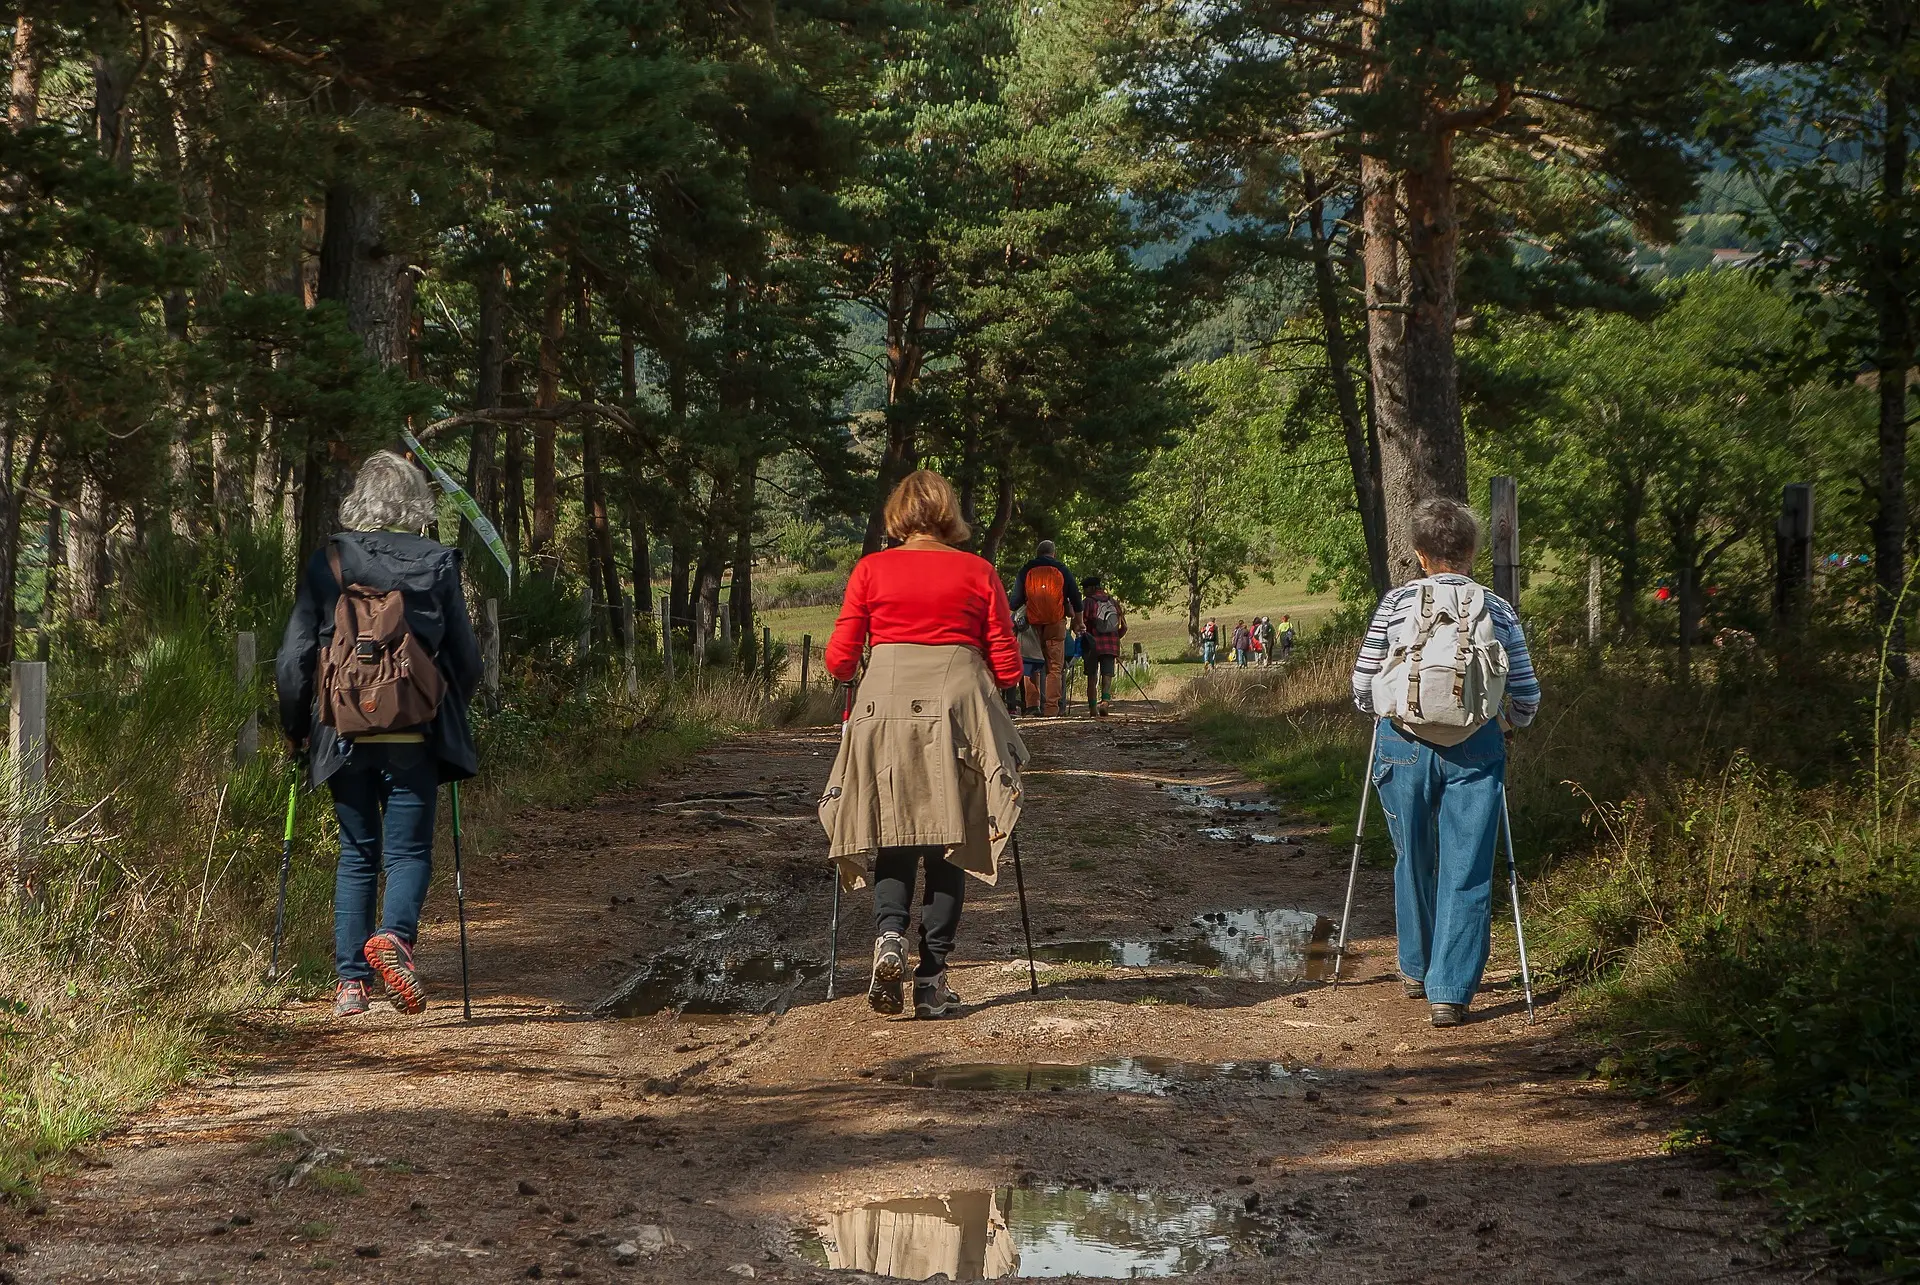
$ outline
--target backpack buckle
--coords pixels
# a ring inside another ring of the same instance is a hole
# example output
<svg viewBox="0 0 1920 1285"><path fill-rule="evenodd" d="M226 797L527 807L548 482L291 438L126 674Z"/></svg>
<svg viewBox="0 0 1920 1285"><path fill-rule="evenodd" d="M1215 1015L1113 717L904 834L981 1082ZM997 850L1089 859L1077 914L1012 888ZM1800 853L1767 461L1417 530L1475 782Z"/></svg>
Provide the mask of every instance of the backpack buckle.
<svg viewBox="0 0 1920 1285"><path fill-rule="evenodd" d="M356 660L364 664L374 664L378 662L380 653L380 646L376 641L369 639L362 639L357 642L355 652Z"/></svg>

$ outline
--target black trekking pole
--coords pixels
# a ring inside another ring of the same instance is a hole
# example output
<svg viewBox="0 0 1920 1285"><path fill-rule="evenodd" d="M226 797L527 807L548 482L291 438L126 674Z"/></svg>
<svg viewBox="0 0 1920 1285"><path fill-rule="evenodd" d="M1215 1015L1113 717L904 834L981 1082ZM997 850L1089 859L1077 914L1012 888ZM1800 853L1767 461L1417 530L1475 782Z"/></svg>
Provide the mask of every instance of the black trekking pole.
<svg viewBox="0 0 1920 1285"><path fill-rule="evenodd" d="M1029 965L1030 983L1030 993L1038 994L1037 973L1018 839L1016 834L1010 836L1010 844L1016 877L1016 883Z"/></svg>
<svg viewBox="0 0 1920 1285"><path fill-rule="evenodd" d="M269 976L269 980L277 980L279 975L278 962L284 930L287 892L290 870L296 816L299 766L296 761L294 773L290 781L278 878L278 891Z"/></svg>
<svg viewBox="0 0 1920 1285"><path fill-rule="evenodd" d="M1146 691L1139 681L1131 666L1121 663L1120 668L1148 704L1158 704Z"/></svg>
<svg viewBox="0 0 1920 1285"><path fill-rule="evenodd" d="M1363 789L1350 868L1350 872L1340 929L1340 934L1331 982L1337 986L1346 948L1365 827L1369 792L1372 785L1372 771L1378 747L1379 723L1376 719L1363 776Z"/></svg>
<svg viewBox="0 0 1920 1285"><path fill-rule="evenodd" d="M467 926L464 905L464 888L461 845L461 818L459 781L451 783L451 808L453 831L453 848L463 996L463 1019L471 1020L471 1000Z"/></svg>

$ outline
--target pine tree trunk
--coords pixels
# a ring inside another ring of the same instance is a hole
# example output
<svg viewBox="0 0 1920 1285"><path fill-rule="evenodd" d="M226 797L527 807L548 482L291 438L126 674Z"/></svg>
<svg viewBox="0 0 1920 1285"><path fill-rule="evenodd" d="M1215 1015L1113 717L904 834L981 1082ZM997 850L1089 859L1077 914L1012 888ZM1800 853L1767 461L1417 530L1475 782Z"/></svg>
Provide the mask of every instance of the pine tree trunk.
<svg viewBox="0 0 1920 1285"><path fill-rule="evenodd" d="M1874 300L1878 335L1879 477L1877 512L1873 521L1877 620L1887 632L1888 670L1903 679L1908 671L1905 618L1899 602L1906 582L1907 509L1906 505L1907 385L1915 358L1914 328L1902 282L1907 274L1903 244L1907 231L1895 217L1883 220L1877 256L1878 281ZM1880 180L1880 200L1891 207L1907 198L1911 104L1903 71L1888 76L1883 92L1885 113Z"/></svg>
<svg viewBox="0 0 1920 1285"><path fill-rule="evenodd" d="M559 558L547 555L556 531L558 501L557 452L557 423L551 419L535 421L533 428L533 504L530 540L530 560L547 562L549 574L558 576ZM565 278L557 272L546 288L539 350L535 408L550 410L559 406L561 347L564 336L565 304Z"/></svg>
<svg viewBox="0 0 1920 1285"><path fill-rule="evenodd" d="M1383 596L1390 587L1384 510L1375 480L1377 463L1370 448L1368 424L1353 377L1351 352L1344 326L1339 287L1334 273L1330 243L1325 232L1322 193L1310 171L1303 174L1309 200L1308 210L1317 300L1321 316L1328 367L1343 431L1375 596ZM1197 613L1190 633L1197 640Z"/></svg>
<svg viewBox="0 0 1920 1285"><path fill-rule="evenodd" d="M505 268L495 261L482 267L478 295L475 410L496 410L503 405L505 350L504 335L505 311ZM502 518L496 454L499 425L483 421L472 426L466 481L467 490L481 510L498 528ZM463 536L467 525L463 518Z"/></svg>
<svg viewBox="0 0 1920 1285"><path fill-rule="evenodd" d="M97 478L87 473L82 479L67 531L65 550L70 612L75 619L98 620L105 548L105 500L103 490Z"/></svg>
<svg viewBox="0 0 1920 1285"><path fill-rule="evenodd" d="M649 528L645 512L636 502L628 505L634 595L637 616L654 611L656 606L652 599L653 574Z"/></svg>
<svg viewBox="0 0 1920 1285"><path fill-rule="evenodd" d="M736 638L749 639L754 622L752 565L754 556L753 539L757 461L750 456L744 463L736 485L732 513L735 534L729 606Z"/></svg>
<svg viewBox="0 0 1920 1285"><path fill-rule="evenodd" d="M996 487L996 505L993 519L982 542L982 555L988 562L996 564L1009 529L1014 505L1014 482L1010 467L1003 465L998 472Z"/></svg>
<svg viewBox="0 0 1920 1285"><path fill-rule="evenodd" d="M892 263L887 314L887 442L880 458L863 546L864 554L878 551L885 543L884 506L894 487L918 465L916 414L912 401L925 358L925 324L931 299L933 275L924 265L905 262L897 249Z"/></svg>

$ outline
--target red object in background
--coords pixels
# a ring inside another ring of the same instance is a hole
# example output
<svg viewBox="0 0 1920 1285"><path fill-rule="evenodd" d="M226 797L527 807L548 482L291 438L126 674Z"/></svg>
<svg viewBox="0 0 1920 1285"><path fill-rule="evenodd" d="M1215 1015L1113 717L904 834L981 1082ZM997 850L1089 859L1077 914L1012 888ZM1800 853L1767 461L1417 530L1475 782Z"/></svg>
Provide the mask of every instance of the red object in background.
<svg viewBox="0 0 1920 1285"><path fill-rule="evenodd" d="M1671 600L1674 595L1672 590L1668 587L1663 585L1657 588L1655 592L1656 600L1664 603Z"/></svg>

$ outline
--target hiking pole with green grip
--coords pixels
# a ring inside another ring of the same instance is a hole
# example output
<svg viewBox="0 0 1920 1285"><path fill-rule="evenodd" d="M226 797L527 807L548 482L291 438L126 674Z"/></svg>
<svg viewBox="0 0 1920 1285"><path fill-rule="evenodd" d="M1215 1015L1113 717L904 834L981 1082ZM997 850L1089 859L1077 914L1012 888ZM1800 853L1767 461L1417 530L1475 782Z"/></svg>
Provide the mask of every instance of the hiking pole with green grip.
<svg viewBox="0 0 1920 1285"><path fill-rule="evenodd" d="M297 805L297 795L300 770L298 762L289 784L283 839L278 878L278 890L269 980L278 980L278 958L282 943Z"/></svg>
<svg viewBox="0 0 1920 1285"><path fill-rule="evenodd" d="M468 937L464 903L464 888L461 845L462 832L459 781L451 782L451 813L452 817L454 866L463 994L463 1019L471 1020L471 1005Z"/></svg>

